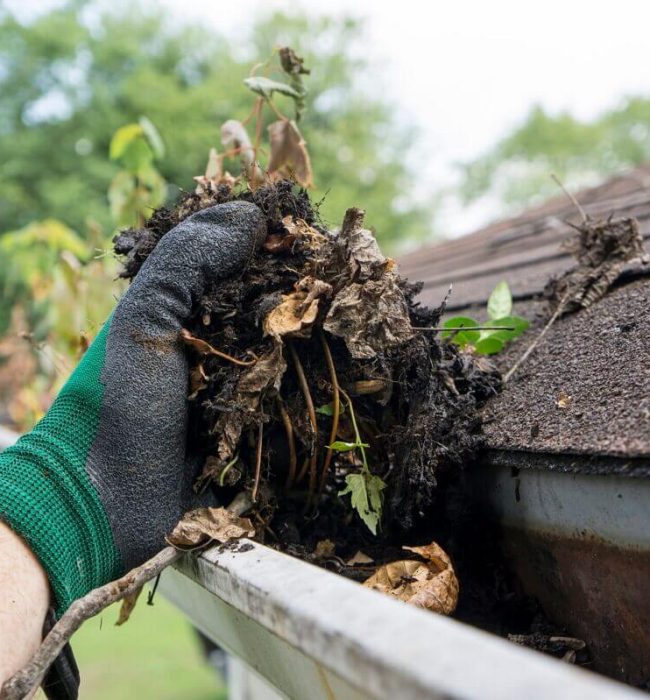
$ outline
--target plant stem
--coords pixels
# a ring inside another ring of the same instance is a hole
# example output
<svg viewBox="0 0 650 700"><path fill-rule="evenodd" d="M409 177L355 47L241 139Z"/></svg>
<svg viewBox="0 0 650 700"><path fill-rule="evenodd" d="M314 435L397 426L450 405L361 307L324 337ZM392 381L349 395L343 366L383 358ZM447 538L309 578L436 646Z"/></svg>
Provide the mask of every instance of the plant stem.
<svg viewBox="0 0 650 700"><path fill-rule="evenodd" d="M263 423L260 419L259 425L256 452L256 462L254 482L253 488L251 494L251 500L256 504L261 477L262 452L263 436Z"/></svg>
<svg viewBox="0 0 650 700"><path fill-rule="evenodd" d="M227 473L236 463L238 459L238 455L235 455L233 459L225 466L220 475L219 480L219 485L224 486L225 477Z"/></svg>
<svg viewBox="0 0 650 700"><path fill-rule="evenodd" d="M314 435L314 446L310 461L310 470L309 493L312 494L315 490L317 471L317 443L318 431L316 415L313 400L309 388L303 366L293 344L289 341L287 344L289 348L296 371L301 389L306 402L311 425Z"/></svg>
<svg viewBox="0 0 650 700"><path fill-rule="evenodd" d="M335 441L338 430L340 411L340 399L338 379L332 355L323 330L320 328L320 337L324 352L329 372L333 390L333 408L332 425L330 435L330 445ZM319 493L322 493L327 477L333 455L333 450L327 450L321 474L319 489Z"/></svg>
<svg viewBox="0 0 650 700"><path fill-rule="evenodd" d="M339 389L345 398L349 409L355 435L355 444L361 453L363 466L363 471L370 472L365 451L365 449L358 427L352 402L348 394L343 389Z"/></svg>
<svg viewBox="0 0 650 700"><path fill-rule="evenodd" d="M295 442L293 431L293 426L289 415L284 405L284 403L279 393L276 397L281 418L285 429L289 450L290 463L289 464L289 471L285 485L285 490L290 488L296 476L297 460Z"/></svg>

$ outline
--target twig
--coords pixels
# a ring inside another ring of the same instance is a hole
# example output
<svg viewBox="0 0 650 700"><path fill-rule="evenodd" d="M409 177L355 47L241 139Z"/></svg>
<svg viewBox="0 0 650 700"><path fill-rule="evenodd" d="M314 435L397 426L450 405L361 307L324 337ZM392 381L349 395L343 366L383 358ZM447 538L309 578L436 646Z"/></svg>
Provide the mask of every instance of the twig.
<svg viewBox="0 0 650 700"><path fill-rule="evenodd" d="M281 396L278 394L276 398L282 421L285 429L289 450L289 471L285 485L285 490L290 488L296 476L297 463L297 459L293 427L290 417L285 407Z"/></svg>
<svg viewBox="0 0 650 700"><path fill-rule="evenodd" d="M259 425L256 452L256 461L254 483L251 495L251 500L256 504L258 494L261 476L262 455L263 433L263 423L260 419Z"/></svg>
<svg viewBox="0 0 650 700"><path fill-rule="evenodd" d="M186 329L181 329L180 335L184 342L198 351L199 353L215 355L232 363L241 366L252 366L257 362L257 358L248 361L240 360L213 347L211 344L204 340L195 337Z"/></svg>
<svg viewBox="0 0 650 700"><path fill-rule="evenodd" d="M324 333L320 328L320 337L324 352L329 372L333 390L333 407L332 424L329 443L331 444L335 441L338 430L340 411L340 399L338 379L332 355ZM321 474L319 489L319 493L322 493L327 477L333 455L333 450L327 450Z"/></svg>
<svg viewBox="0 0 650 700"><path fill-rule="evenodd" d="M580 214L583 220L583 224L587 223L588 218L584 210L577 200L574 195L571 194L557 176L552 172L551 177L562 190L567 197L576 208Z"/></svg>
<svg viewBox="0 0 650 700"><path fill-rule="evenodd" d="M48 669L75 632L83 622L97 614L113 603L133 593L182 556L182 552L170 546L164 549L142 565L131 570L125 576L93 590L72 604L52 629L28 664L4 683L0 692L0 700L22 700L40 685Z"/></svg>
<svg viewBox="0 0 650 700"><path fill-rule="evenodd" d="M494 331L499 331L503 330L514 331L517 329L512 326L470 326L448 327L438 327L434 326L430 327L419 327L411 326L411 330L428 331L432 331L436 332L441 331L448 331L452 332L465 331L481 331L485 330Z"/></svg>
<svg viewBox="0 0 650 700"><path fill-rule="evenodd" d="M560 302L557 308L547 323L539 334L531 343L526 350L504 376L503 379L504 384L508 382L509 380L520 366L531 354L546 334L549 329L555 322L565 308L565 305L569 295L567 294Z"/></svg>
<svg viewBox="0 0 650 700"><path fill-rule="evenodd" d="M318 431L316 415L313 401L301 361L292 343L288 342L290 353L292 357L302 392L306 402L311 425L314 435L314 448L309 463L310 470L309 493L312 494L315 490L317 470L317 443ZM301 473L298 480L304 475L304 469L301 469Z"/></svg>

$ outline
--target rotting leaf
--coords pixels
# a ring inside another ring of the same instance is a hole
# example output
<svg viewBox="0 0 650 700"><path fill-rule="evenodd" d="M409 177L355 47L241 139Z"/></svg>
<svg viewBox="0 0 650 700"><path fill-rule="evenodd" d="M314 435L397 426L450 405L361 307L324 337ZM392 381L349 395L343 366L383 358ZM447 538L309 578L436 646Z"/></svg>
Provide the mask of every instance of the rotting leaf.
<svg viewBox="0 0 650 700"><path fill-rule="evenodd" d="M285 337L293 337L308 338L311 334L311 327L317 319L319 308L319 298L324 297L330 297L333 288L329 284L308 275L295 284L295 290L287 295L283 295L281 303L272 309L264 320L264 333L278 339Z"/></svg>
<svg viewBox="0 0 650 700"><path fill-rule="evenodd" d="M394 348L413 338L407 304L393 263L382 255L372 233L363 227L363 210L349 209L346 213L339 238L345 247L349 279L349 283L341 288L334 298L322 327L333 335L343 338L353 359L370 359L390 348Z"/></svg>
<svg viewBox="0 0 650 700"><path fill-rule="evenodd" d="M231 119L225 122L221 128L221 141L224 148L237 152L239 156L244 172L250 184L254 187L263 183L266 179L261 169L255 159L255 152L247 132L243 124L237 120Z"/></svg>
<svg viewBox="0 0 650 700"><path fill-rule="evenodd" d="M427 546L402 548L421 556L426 561L404 560L393 562L381 567L362 584L367 587L393 596L412 605L445 615L451 614L455 609L458 601L459 585L449 556L437 543L433 542Z"/></svg>
<svg viewBox="0 0 650 700"><path fill-rule="evenodd" d="M559 393L558 398L556 404L558 408L563 410L568 408L573 398L564 391L562 389Z"/></svg>
<svg viewBox="0 0 650 700"><path fill-rule="evenodd" d="M335 554L335 549L336 547L335 542L330 539L325 539L318 541L314 550L313 554L315 559L323 559L331 557Z"/></svg>
<svg viewBox="0 0 650 700"><path fill-rule="evenodd" d="M355 553L355 555L345 562L347 566L363 565L367 565L373 563L374 559L360 550Z"/></svg>
<svg viewBox="0 0 650 700"><path fill-rule="evenodd" d="M201 547L213 542L224 543L244 537L249 538L255 536L255 530L250 520L236 515L224 508L198 508L185 514L166 538L169 544L179 549L191 549Z"/></svg>
<svg viewBox="0 0 650 700"><path fill-rule="evenodd" d="M288 177L293 179L300 185L305 188L313 186L313 177L310 159L305 142L295 122L285 119L271 123L268 128L271 152L267 168L270 176L278 178Z"/></svg>
<svg viewBox="0 0 650 700"><path fill-rule="evenodd" d="M115 624L117 626L121 626L129 620L130 616L134 609L138 599L144 587L140 587L133 593L124 597L122 600L117 620Z"/></svg>

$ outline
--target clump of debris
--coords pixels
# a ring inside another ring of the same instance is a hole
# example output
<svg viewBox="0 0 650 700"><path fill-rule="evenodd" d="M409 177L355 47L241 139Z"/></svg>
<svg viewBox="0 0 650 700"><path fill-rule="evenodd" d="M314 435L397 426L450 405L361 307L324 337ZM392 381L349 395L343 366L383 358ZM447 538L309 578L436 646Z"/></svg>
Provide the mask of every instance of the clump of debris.
<svg viewBox="0 0 650 700"><path fill-rule="evenodd" d="M363 542L372 548L412 529L435 500L438 477L470 460L480 443L478 407L500 389L500 376L489 362L461 351L453 344L439 339L435 329L444 308L427 309L413 300L420 288L399 276L395 262L382 254L359 209L349 209L338 233L324 228L305 190L286 179L255 188L222 182L185 196L175 208L158 210L143 229L126 231L116 239L115 250L125 257L124 277L133 277L164 234L185 218L201 208L238 199L256 203L267 219L268 236L245 270L208 290L182 336L192 357L190 396L193 414L191 439L204 454L204 466L196 489L214 488L224 504L244 489L253 501L255 529L266 541L309 553L326 537L353 554Z"/></svg>

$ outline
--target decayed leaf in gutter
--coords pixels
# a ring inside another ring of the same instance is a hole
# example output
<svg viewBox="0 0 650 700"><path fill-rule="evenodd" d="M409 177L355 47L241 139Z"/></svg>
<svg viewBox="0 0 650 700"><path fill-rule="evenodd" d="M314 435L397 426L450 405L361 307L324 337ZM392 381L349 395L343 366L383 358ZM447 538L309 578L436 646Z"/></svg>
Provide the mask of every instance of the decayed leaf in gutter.
<svg viewBox="0 0 650 700"><path fill-rule="evenodd" d="M300 185L304 187L312 187L313 181L311 164L304 140L294 121L285 119L271 123L268 128L271 150L268 166L268 172L271 177L287 177L293 179Z"/></svg>
<svg viewBox="0 0 650 700"><path fill-rule="evenodd" d="M296 284L294 291L287 295L283 295L281 303L271 310L264 321L264 333L278 339L282 337L295 337L306 338L311 336L311 327L317 319L319 308L319 298L331 296L332 286L313 277L305 277Z"/></svg>
<svg viewBox="0 0 650 700"><path fill-rule="evenodd" d="M251 186L261 185L265 180L265 176L255 159L255 153L246 129L241 122L233 119L226 121L221 128L221 141L224 148L231 150L237 151L239 157L244 171Z"/></svg>
<svg viewBox="0 0 650 700"><path fill-rule="evenodd" d="M381 567L362 584L367 587L393 596L407 603L446 615L451 614L455 609L458 601L459 585L450 558L437 543L433 542L429 545L421 547L402 547L419 555L426 561L410 560L400 560Z"/></svg>
<svg viewBox="0 0 650 700"><path fill-rule="evenodd" d="M180 549L192 549L206 545L211 542L224 543L244 537L251 537L255 536L255 530L250 520L236 515L224 508L199 508L185 514L166 539L169 544Z"/></svg>

